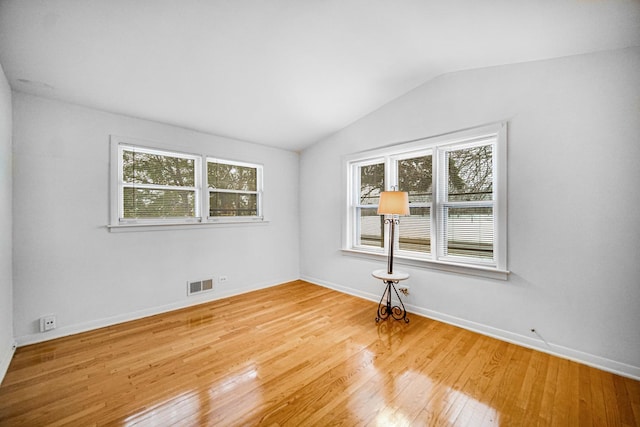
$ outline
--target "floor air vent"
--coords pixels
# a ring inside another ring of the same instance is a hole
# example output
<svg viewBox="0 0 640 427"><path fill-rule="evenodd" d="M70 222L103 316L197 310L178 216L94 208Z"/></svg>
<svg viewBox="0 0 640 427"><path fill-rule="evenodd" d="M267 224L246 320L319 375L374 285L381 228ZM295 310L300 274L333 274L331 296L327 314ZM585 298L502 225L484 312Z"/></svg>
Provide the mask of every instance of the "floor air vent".
<svg viewBox="0 0 640 427"><path fill-rule="evenodd" d="M189 282L187 284L187 294L190 295L210 291L213 289L213 279L207 279L205 280Z"/></svg>

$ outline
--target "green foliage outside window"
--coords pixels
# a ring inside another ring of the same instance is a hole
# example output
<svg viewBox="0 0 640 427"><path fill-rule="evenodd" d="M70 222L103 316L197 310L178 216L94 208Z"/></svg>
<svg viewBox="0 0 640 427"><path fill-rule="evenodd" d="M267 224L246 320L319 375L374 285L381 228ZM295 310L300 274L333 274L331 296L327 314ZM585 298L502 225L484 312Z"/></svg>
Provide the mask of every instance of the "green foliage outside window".
<svg viewBox="0 0 640 427"><path fill-rule="evenodd" d="M123 210L124 218L159 218L194 217L196 210L195 201L195 191L191 189L195 186L195 161L191 159L159 154L153 154L125 149L122 152L122 178L125 185L123 189Z"/></svg>
<svg viewBox="0 0 640 427"><path fill-rule="evenodd" d="M240 166L232 164L209 162L207 171L208 173L208 184L210 189L240 190L247 191L257 191L257 169L253 167Z"/></svg>
<svg viewBox="0 0 640 427"><path fill-rule="evenodd" d="M209 193L209 216L213 217L234 216L258 216L258 170L256 167L244 166L228 163L216 162L208 162L207 169Z"/></svg>
<svg viewBox="0 0 640 427"><path fill-rule="evenodd" d="M399 246L402 250L427 253L431 252L431 210L429 206L433 201L433 175L432 154L416 157L396 160L398 190L409 192L410 216L402 218L398 229ZM491 201L493 197L493 172L492 145L484 145L476 147L447 151L445 157L447 168L447 189L446 202L458 202ZM445 212L448 226L446 236L448 254L480 258L493 258L493 213L491 208L482 207L454 208L448 207ZM359 192L360 205L377 205L381 191L385 190L385 163L359 166L360 187ZM360 207L359 236L360 244L367 246L384 247L384 222L375 209Z"/></svg>

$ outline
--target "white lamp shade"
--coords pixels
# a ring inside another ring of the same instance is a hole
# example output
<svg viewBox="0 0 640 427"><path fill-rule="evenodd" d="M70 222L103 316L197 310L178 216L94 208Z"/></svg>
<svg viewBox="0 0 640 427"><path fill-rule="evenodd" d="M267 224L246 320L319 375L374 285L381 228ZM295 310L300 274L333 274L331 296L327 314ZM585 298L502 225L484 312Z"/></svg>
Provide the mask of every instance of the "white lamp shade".
<svg viewBox="0 0 640 427"><path fill-rule="evenodd" d="M388 214L391 215L408 215L410 214L408 198L408 193L399 191L386 191L382 193L381 191L379 204L377 212L380 215Z"/></svg>

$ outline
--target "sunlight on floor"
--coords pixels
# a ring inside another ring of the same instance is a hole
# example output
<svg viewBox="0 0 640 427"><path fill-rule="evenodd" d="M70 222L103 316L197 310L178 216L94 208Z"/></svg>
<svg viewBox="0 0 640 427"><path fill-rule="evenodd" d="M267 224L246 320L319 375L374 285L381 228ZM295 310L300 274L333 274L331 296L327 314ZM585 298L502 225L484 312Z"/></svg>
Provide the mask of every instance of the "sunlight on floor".
<svg viewBox="0 0 640 427"><path fill-rule="evenodd" d="M181 393L162 402L145 409L125 419L123 425L127 427L137 425L161 425L182 420L187 417L198 414L200 404L197 391L193 390Z"/></svg>
<svg viewBox="0 0 640 427"><path fill-rule="evenodd" d="M251 382L256 381L258 374L257 368L253 364L249 369L232 376L226 377L217 384L212 385L208 393L195 390L184 392L147 408L129 417L124 421L123 425L128 427L136 425L168 425L189 419L195 422L212 415L209 411L209 403L218 400L223 396L229 396L234 389L244 386L251 387ZM242 403L247 407L253 407L258 406L261 398L261 393L258 387L255 393L246 393Z"/></svg>
<svg viewBox="0 0 640 427"><path fill-rule="evenodd" d="M233 375L227 378L220 384L214 387L210 392L211 396L214 397L215 395L228 392L235 388L239 386L255 380L258 375L257 367L253 366L247 371L244 371L235 375Z"/></svg>
<svg viewBox="0 0 640 427"><path fill-rule="evenodd" d="M499 423L500 415L497 410L465 393L451 388L439 381L435 381L428 377L415 371L406 371L385 382L388 387L392 381L393 387L388 396L387 402L397 401L396 397L404 394L411 397L405 401L410 405L406 407L387 406L378 413L375 419L375 425L382 426L408 426L419 423L436 421L430 418L435 414L440 414L444 417L439 420L449 425L490 425ZM415 413L417 411L421 414L415 419L408 419L405 413Z"/></svg>
<svg viewBox="0 0 640 427"><path fill-rule="evenodd" d="M398 408L384 408L377 416L375 421L375 425L381 427L407 427L412 424Z"/></svg>
<svg viewBox="0 0 640 427"><path fill-rule="evenodd" d="M447 387L444 396L439 395L436 399L431 399L428 409L430 412L443 414L447 422L451 425L459 425L463 426L470 425L485 425L498 424L500 418L498 411L484 403L479 401L467 394Z"/></svg>

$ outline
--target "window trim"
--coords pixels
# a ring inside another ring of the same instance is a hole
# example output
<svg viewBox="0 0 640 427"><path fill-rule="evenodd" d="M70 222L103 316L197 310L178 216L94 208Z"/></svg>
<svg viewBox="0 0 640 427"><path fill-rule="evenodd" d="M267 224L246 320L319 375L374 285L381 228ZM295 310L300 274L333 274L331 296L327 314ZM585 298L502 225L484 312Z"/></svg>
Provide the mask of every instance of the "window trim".
<svg viewBox="0 0 640 427"><path fill-rule="evenodd" d="M367 159L385 159L394 166L398 159L409 158L422 152L432 152L432 169L434 195L431 204L432 233L438 233L436 216L440 207L441 195L436 192L440 173L436 156L440 156L443 149L453 146L466 148L490 139L495 139L495 151L493 155L494 207L494 254L495 264L463 258L449 257L445 259L438 259L433 256L437 250L437 240L431 239L431 253L420 256L418 252L396 250L394 259L397 263L458 273L467 274L504 280L508 280L507 254L507 121L465 129L459 131L397 143L380 148L354 153L343 157L343 175L344 207L342 225L342 254L377 260L387 256L386 248L374 248L353 245L357 240L354 234L357 230L352 201L356 191L354 180L354 166L366 164ZM392 171L385 166L385 185L388 190Z"/></svg>
<svg viewBox="0 0 640 427"><path fill-rule="evenodd" d="M122 142L117 144L116 150L117 162L116 198L117 204L116 218L119 225L144 224L153 224L151 225L201 222L200 212L202 184L200 170L202 161L201 156L181 152L162 149L151 148ZM163 155L193 160L194 162L194 187L185 187L165 185L147 184L136 184L135 186L124 182L123 173L123 158L122 153L128 149L135 152L159 155ZM189 217L138 218L124 218L124 198L123 193L125 188L136 188L161 189L191 191L194 193L194 217Z"/></svg>
<svg viewBox="0 0 640 427"><path fill-rule="evenodd" d="M259 164L223 159L219 157L205 156L203 169L204 183L204 192L203 199L203 213L206 213L206 220L212 222L218 223L231 222L249 222L259 220L264 220L263 209L263 165ZM208 183L208 166L209 162L231 165L256 169L256 191L232 190L226 190L222 189L214 190L210 189ZM210 201L209 196L212 191L221 193L244 194L256 194L257 200L257 215L245 216L210 216Z"/></svg>
<svg viewBox="0 0 640 427"><path fill-rule="evenodd" d="M110 135L110 184L109 199L110 219L107 227L111 232L134 231L150 231L172 229L193 229L202 226L240 225L265 224L269 222L264 218L263 199L263 165L261 164L226 159L206 154L181 151L165 144L146 141L134 138ZM129 147L142 151L156 154L179 155L195 159L195 200L195 217L122 219L119 214L123 211L122 184L122 160L121 147ZM207 178L207 163L210 159L223 163L255 168L257 169L259 191L258 202L258 216L243 216L209 217L209 192Z"/></svg>
<svg viewBox="0 0 640 427"><path fill-rule="evenodd" d="M351 213L352 217L352 222L358 215L361 209L377 209L377 204L363 204L359 203L359 195L354 192L351 196L349 202L354 209ZM356 163L351 164L350 178L360 180L353 171L357 167L369 166L382 163L383 165L385 162L385 157L375 157ZM357 244L358 239L357 237L358 229L354 227L351 238L354 243L353 246L360 250L376 251L384 251L384 248L372 249L374 247ZM388 172L385 167L385 172L384 181L387 182L389 177ZM356 188L355 183L349 188ZM360 187L359 183L356 187ZM384 241L384 234L382 238Z"/></svg>

